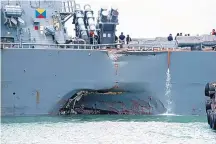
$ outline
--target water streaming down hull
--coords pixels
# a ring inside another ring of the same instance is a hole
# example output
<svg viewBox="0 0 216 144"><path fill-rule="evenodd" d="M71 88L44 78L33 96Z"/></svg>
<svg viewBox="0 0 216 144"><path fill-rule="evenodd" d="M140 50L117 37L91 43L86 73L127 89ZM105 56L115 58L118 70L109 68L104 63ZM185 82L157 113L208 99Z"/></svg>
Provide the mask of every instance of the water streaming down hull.
<svg viewBox="0 0 216 144"><path fill-rule="evenodd" d="M169 68L168 67L166 74L166 78L167 76L166 81L166 86L165 95L167 98L167 110L165 114L173 114L172 111L172 106L173 108L172 103L172 99L171 90L172 86L171 81L171 76Z"/></svg>
<svg viewBox="0 0 216 144"><path fill-rule="evenodd" d="M1 49L2 63L2 100L1 111L3 116L8 115L28 115L51 114L58 114L59 112L63 114L129 114L161 114L165 113L186 114L205 114L204 107L203 87L208 82L216 78L216 67L208 63L215 61L216 52L192 51L171 51L170 53L166 51L126 51L111 49L76 49L79 46L67 45L68 49L64 48L44 48L54 42L48 37L42 41L42 37L36 37L34 31L30 33L41 43L47 40L48 45L34 45L34 49L27 47L20 49L13 46L9 48ZM8 30L2 25L2 35ZM107 42L112 40L112 36L110 39L103 39ZM52 6L57 6L55 2ZM24 31L24 34L28 33Z"/></svg>

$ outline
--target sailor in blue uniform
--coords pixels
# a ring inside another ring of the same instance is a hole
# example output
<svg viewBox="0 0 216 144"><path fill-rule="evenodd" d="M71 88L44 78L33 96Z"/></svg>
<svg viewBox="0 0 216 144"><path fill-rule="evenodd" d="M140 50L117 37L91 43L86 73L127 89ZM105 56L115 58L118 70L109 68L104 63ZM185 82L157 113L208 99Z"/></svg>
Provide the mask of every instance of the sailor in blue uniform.
<svg viewBox="0 0 216 144"><path fill-rule="evenodd" d="M122 31L121 34L119 37L119 39L120 43L126 44L125 43L125 37Z"/></svg>
<svg viewBox="0 0 216 144"><path fill-rule="evenodd" d="M171 33L168 37L168 41L173 41L173 38Z"/></svg>
<svg viewBox="0 0 216 144"><path fill-rule="evenodd" d="M119 42L121 43L120 48L123 48L123 44L125 44L125 37L122 31L121 34L119 37Z"/></svg>

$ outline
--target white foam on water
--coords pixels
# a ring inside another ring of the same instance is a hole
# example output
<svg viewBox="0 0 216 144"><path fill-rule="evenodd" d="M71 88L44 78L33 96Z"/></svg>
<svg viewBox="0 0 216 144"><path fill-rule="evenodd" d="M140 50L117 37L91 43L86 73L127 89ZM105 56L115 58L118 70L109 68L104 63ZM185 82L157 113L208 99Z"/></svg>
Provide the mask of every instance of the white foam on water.
<svg viewBox="0 0 216 144"><path fill-rule="evenodd" d="M167 103L167 110L165 114L165 115L176 115L174 114L173 114L172 109L173 108L172 105L173 104L171 92L172 85L171 82L171 76L169 68L168 67L166 74L166 85L165 96L167 100L166 99Z"/></svg>
<svg viewBox="0 0 216 144"><path fill-rule="evenodd" d="M69 123L68 122L52 123L43 123L39 124L35 123L22 124L18 123L14 124L2 124L1 142L7 144L97 144L101 143L106 144L160 144L164 143L169 144L215 144L216 134L209 128L207 123L178 123L156 122L114 122L105 121L101 122Z"/></svg>
<svg viewBox="0 0 216 144"><path fill-rule="evenodd" d="M182 116L184 115L179 115L171 113L166 113L168 112L161 114L158 115L167 116Z"/></svg>

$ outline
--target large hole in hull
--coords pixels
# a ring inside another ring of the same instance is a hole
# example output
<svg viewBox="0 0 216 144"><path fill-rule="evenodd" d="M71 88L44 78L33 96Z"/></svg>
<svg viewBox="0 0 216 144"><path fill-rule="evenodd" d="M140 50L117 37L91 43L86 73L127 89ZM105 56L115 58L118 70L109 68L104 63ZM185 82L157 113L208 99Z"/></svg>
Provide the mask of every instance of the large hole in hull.
<svg viewBox="0 0 216 144"><path fill-rule="evenodd" d="M124 114L128 115L130 114L134 115L135 114L142 115L161 114L165 112L166 110L162 102L152 97L145 93L138 93L126 91L121 91L113 89L111 90L84 90L80 91L75 94L70 98L67 101L61 109L60 107L59 114L62 115L83 114L108 114L113 115Z"/></svg>

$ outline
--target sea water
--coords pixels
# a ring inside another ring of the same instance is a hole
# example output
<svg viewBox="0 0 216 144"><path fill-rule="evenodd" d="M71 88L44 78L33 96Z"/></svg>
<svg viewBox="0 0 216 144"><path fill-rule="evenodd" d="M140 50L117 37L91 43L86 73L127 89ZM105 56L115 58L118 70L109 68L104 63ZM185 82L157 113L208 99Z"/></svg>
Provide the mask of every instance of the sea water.
<svg viewBox="0 0 216 144"><path fill-rule="evenodd" d="M149 116L145 116L107 115L102 116L92 115L80 115L78 116L70 116L48 117L43 116L31 117L6 117L2 118L1 129L1 143L4 144L160 144L164 143L175 144L216 144L216 132L210 129L207 123L205 116L183 116L169 115Z"/></svg>

